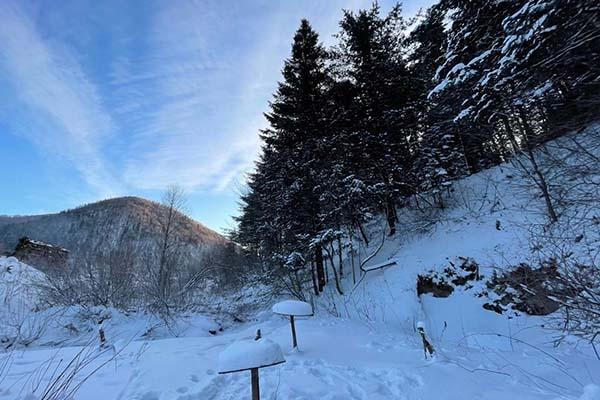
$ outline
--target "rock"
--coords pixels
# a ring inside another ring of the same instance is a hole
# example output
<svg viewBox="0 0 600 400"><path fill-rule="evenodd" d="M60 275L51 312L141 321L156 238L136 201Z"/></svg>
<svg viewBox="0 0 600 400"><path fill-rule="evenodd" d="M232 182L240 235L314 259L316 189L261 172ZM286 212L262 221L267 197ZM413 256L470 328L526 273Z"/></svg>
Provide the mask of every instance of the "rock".
<svg viewBox="0 0 600 400"><path fill-rule="evenodd" d="M559 304L551 298L553 294L549 288L559 277L558 269L556 263L551 260L546 262L540 267L535 269L525 263L521 263L513 269L502 274L495 273L491 280L485 285L501 298L484 308L493 311L498 312L498 307L505 306L510 306L514 309L525 313L529 315L547 315L559 310Z"/></svg>
<svg viewBox="0 0 600 400"><path fill-rule="evenodd" d="M451 285L444 281L436 281L430 276L419 275L417 283L417 295L419 296L426 293L431 293L434 297L443 298L450 296L453 293L454 289Z"/></svg>
<svg viewBox="0 0 600 400"><path fill-rule="evenodd" d="M490 311L493 311L499 314L502 314L504 310L503 309L500 305L493 303L485 303L484 305L483 303L483 308Z"/></svg>
<svg viewBox="0 0 600 400"><path fill-rule="evenodd" d="M39 241L30 239L26 237L22 237L18 243L13 254L17 259L25 263L33 266L44 272L62 271L66 270L69 254L68 250Z"/></svg>
<svg viewBox="0 0 600 400"><path fill-rule="evenodd" d="M530 315L536 315L541 316L548 315L558 310L560 306L557 302L551 299L545 294L539 293L535 293L534 295L530 295L523 301L515 303L514 308L519 311L526 313Z"/></svg>

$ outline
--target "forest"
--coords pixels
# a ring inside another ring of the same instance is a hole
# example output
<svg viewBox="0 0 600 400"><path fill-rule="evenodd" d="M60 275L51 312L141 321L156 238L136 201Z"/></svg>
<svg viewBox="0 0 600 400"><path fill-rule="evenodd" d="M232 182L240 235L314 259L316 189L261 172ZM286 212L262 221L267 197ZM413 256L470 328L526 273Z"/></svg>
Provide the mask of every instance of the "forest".
<svg viewBox="0 0 600 400"><path fill-rule="evenodd" d="M265 114L270 126L261 132L262 152L241 199L241 210L233 237L261 266L301 298L308 282L317 296L327 283L325 264L350 252L354 238L368 245L364 224L376 215L384 215L389 235L394 235L401 225L398 208L442 209L457 180L508 161L518 166L542 200L549 225L561 219L559 193L546 164L542 167L538 151L551 140L582 129L598 118L597 108L600 103L600 4L592 0L443 0L413 18L404 17L400 3L384 14L376 2L368 10L344 11L334 45L326 48L308 20L303 20L294 37L290 56L283 65L283 76ZM344 272L333 267L334 280L340 293L339 278ZM581 154L586 154L585 146L579 144Z"/></svg>

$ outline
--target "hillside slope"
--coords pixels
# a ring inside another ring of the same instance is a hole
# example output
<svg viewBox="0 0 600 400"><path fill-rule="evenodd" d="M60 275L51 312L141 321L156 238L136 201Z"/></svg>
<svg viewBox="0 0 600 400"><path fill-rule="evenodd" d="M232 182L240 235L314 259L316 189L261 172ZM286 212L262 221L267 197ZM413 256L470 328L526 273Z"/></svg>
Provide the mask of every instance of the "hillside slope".
<svg viewBox="0 0 600 400"><path fill-rule="evenodd" d="M150 341L141 333L148 322L141 316L124 317L114 313L106 335L122 353L112 364L112 349L101 354L89 368L110 360L110 366L88 379L75 399L133 399L224 400L250 397L248 372L218 375L218 354L234 341L253 341L258 328L264 337L281 345L287 363L260 370L260 386L263 399L394 400L480 399L491 400L600 400L600 362L589 343L554 329L557 315L533 316L513 310L500 314L482 308L494 294L482 294L490 277L525 261L533 266L556 253L556 245L583 261L599 252L600 242L598 193L600 174L581 176L589 183L575 187L561 198L559 223L548 224L542 198L515 166L505 164L456 182L446 199L446 208L420 211L413 207L400 210L400 227L393 237L386 236L385 221L374 220L368 227L371 245L359 250L362 261L386 238L381 250L366 265L392 260L397 264L361 275L356 267L357 283L353 283L350 259L345 259L345 275L341 283L345 295L338 295L331 281L315 303L315 316L296 321L299 349L291 349L289 320L271 313L271 303L264 303L253 319L211 334L192 329L175 338L159 336ZM457 288L445 299L417 293L417 276L461 264L461 257L474 260L479 266L482 279ZM5 379L11 389L0 393L0 399L27 398L15 389L23 378L36 373L58 350L43 348L24 352ZM424 358L422 341L415 328L420 321L435 348L435 357ZM78 346L59 349L61 357L68 360L83 348ZM552 179L554 194L572 178ZM195 318L206 323L202 316L190 315L187 323L193 325ZM65 329L53 331L68 337ZM249 293L261 290L248 286Z"/></svg>
<svg viewBox="0 0 600 400"><path fill-rule="evenodd" d="M97 202L74 209L52 214L32 216L0 217L0 247L8 251L14 248L20 238L24 236L65 248L76 256L84 253L90 249L101 249L106 252L125 242L139 250L151 250L154 240L160 232L158 221L165 212L165 208L157 203L137 197L122 197ZM189 248L198 250L225 242L224 237L186 216L178 213L177 218L182 228L178 232L179 237Z"/></svg>
<svg viewBox="0 0 600 400"><path fill-rule="evenodd" d="M408 334L414 333L417 320L425 322L429 334L438 344L455 346L470 343L502 342L502 346L511 346L510 341L489 337L498 334L521 339L533 344L548 343L564 334L547 328L556 328L560 320L558 312L545 317L531 316L505 305L503 315L484 309L483 305L498 299L498 295L486 285L495 274L502 274L524 264L534 269L553 259L568 259L574 262L597 267L600 259L600 166L592 161L600 155L600 139L598 128L593 126L579 136L567 136L550 143L538 155L540 164L551 183L560 217L558 223L549 223L544 203L536 187L516 164L507 163L455 182L452 191L446 198L446 208L420 211L414 206L400 210L401 230L392 237L385 237L385 221L373 221L370 227L371 241L369 248L360 247L362 259L373 253L384 237L385 243L366 266L375 265L384 261L395 261L397 265L372 271L361 276L356 286L348 275L343 282L344 296L333 296L319 303L323 310L366 322L370 325L389 328ZM418 275L444 277L447 271L460 274L460 265L467 261L478 264L481 280L455 286L454 292L444 299L429 294L417 294ZM573 139L587 148L589 153L583 156L569 150ZM345 265L346 272L352 268Z"/></svg>

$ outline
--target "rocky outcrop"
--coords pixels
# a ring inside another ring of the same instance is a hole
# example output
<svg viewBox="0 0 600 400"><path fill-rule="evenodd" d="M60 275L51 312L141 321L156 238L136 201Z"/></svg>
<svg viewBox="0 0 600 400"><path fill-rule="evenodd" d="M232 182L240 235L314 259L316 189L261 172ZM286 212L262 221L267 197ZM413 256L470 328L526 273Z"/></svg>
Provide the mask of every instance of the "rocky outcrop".
<svg viewBox="0 0 600 400"><path fill-rule="evenodd" d="M433 297L444 298L449 296L454 292L454 287L447 283L446 281L438 279L436 276L426 275L419 275L417 279L417 295L420 296L428 293L433 295Z"/></svg>
<svg viewBox="0 0 600 400"><path fill-rule="evenodd" d="M69 255L69 250L46 243L30 239L26 237L22 237L19 241L12 255L20 261L33 266L44 272L51 272L62 271L66 269Z"/></svg>
<svg viewBox="0 0 600 400"><path fill-rule="evenodd" d="M541 316L551 314L559 309L559 304L554 298L560 298L561 293L555 289L560 280L560 276L556 263L551 260L544 263L538 268L533 268L526 263L522 263L511 269L493 275L485 280L485 288L474 294L478 297L489 299L482 305L484 309L500 314L515 313L521 312L530 315ZM458 262L449 262L448 266L441 271L431 271L417 276L417 295L430 294L434 297L443 298L450 296L458 287L463 287L465 291L473 288L475 282L484 279L480 274L478 264L473 258L458 257Z"/></svg>
<svg viewBox="0 0 600 400"><path fill-rule="evenodd" d="M554 294L551 288L559 278L558 268L554 262L548 262L536 269L523 262L512 270L499 274L495 273L487 283L487 287L497 298L491 302L484 304L484 308L501 314L510 309L522 312L531 315L548 315L558 310L560 304L553 299Z"/></svg>
<svg viewBox="0 0 600 400"><path fill-rule="evenodd" d="M426 274L419 274L417 280L417 296L428 293L433 295L434 297L443 298L450 296L454 291L455 287L460 286L468 286L469 282L480 279L479 266L474 259L465 257L458 257L459 262L458 267L454 262L449 262L449 266L445 268L442 272L431 271Z"/></svg>

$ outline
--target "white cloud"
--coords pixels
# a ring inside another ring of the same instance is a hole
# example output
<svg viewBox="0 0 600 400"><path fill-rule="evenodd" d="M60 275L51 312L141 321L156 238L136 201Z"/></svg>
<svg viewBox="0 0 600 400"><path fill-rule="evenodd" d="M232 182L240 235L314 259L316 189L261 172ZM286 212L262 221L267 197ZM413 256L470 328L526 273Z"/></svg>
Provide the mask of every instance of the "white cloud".
<svg viewBox="0 0 600 400"><path fill-rule="evenodd" d="M259 95L247 92L245 88L256 83L256 65L252 59L243 59L234 64L235 50L228 48L227 31L240 22L223 20L231 15L226 8L180 0L176 5L164 6L155 16L147 41L149 51L140 62L144 67L143 78L131 71L131 60L121 60L115 67L115 85L123 85L130 94L137 90L161 98L154 109L148 111L143 119L135 121L131 144L130 158L125 162L124 175L126 182L135 187L146 189L158 189L175 182L191 190L199 188L219 191L227 187L230 182L250 167L258 151L258 131L263 125L262 111L265 100ZM138 106L143 107L149 100L141 100ZM217 41L220 36L224 42Z"/></svg>
<svg viewBox="0 0 600 400"><path fill-rule="evenodd" d="M73 162L86 181L102 196L110 195L119 187L107 169L100 153L102 143L114 129L111 119L104 109L100 98L94 85L86 76L76 58L66 47L58 43L53 43L40 35L29 16L15 4L4 2L0 6L0 63L10 76L4 78L13 84L20 101L33 110L33 117L38 123L27 125L21 123L19 132L47 152L51 151Z"/></svg>
<svg viewBox="0 0 600 400"><path fill-rule="evenodd" d="M199 188L219 191L228 187L252 167L260 148L258 131L266 125L263 115L274 90L285 58L289 56L292 36L302 16L311 16L316 28L324 26L332 33L337 31L337 22L342 13L343 1L325 4L319 2L279 3L257 1L253 4L233 3L226 6L216 1L197 2L181 0L158 9L144 47L150 50L138 63L138 71L130 59L121 59L114 67L113 84L122 87L121 94L136 96L135 109L147 108L144 118L136 120L130 152L132 156L125 162L124 175L127 184L146 189L158 189L175 182L191 190ZM148 104L153 102L153 96L161 99L154 109L148 111ZM346 6L354 7L358 2L352 2ZM358 0L363 3L368 4L368 0Z"/></svg>
<svg viewBox="0 0 600 400"><path fill-rule="evenodd" d="M82 20L67 29L67 35L56 34L70 19L91 8L92 1L79 3L74 9L53 10L51 18L43 11L29 14L20 7L7 0L0 2L0 70L5 69L21 101L32 110L14 119L20 126L20 132L45 151L70 160L88 183L102 196L139 190L160 190L172 183L182 184L189 191L200 189L218 191L228 188L251 167L259 151L258 131L266 125L263 115L280 75L283 59L289 55L292 37L301 16L309 18L325 43L331 43L331 34L337 31L342 7L352 8L369 6L371 0L292 2L256 1L252 3L184 0L145 2L142 9L115 1L96 4L103 11L92 14L99 19ZM29 15L52 19L51 32L42 32ZM84 65L110 71L99 77L97 69L87 74ZM98 32L105 41L96 41ZM106 43L106 49L97 46Z"/></svg>

